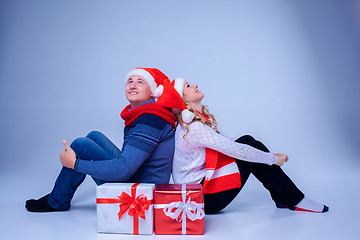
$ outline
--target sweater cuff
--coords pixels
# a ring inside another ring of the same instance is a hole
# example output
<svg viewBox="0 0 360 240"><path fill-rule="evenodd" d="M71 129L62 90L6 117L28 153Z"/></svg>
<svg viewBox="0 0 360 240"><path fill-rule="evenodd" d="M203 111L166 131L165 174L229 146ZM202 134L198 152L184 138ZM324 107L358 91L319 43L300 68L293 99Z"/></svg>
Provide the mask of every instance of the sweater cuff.
<svg viewBox="0 0 360 240"><path fill-rule="evenodd" d="M272 154L272 158L271 165L276 164L277 160L277 156L276 156L271 153Z"/></svg>
<svg viewBox="0 0 360 240"><path fill-rule="evenodd" d="M79 165L78 167L79 163L80 159L79 160L76 156L75 166L74 164L74 170L77 171L78 171Z"/></svg>

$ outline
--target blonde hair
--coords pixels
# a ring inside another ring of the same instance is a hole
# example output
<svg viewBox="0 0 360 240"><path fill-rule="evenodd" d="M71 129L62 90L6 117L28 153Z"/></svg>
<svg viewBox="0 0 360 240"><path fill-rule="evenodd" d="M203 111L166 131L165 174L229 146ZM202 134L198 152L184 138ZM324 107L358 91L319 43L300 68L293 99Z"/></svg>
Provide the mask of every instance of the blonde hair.
<svg viewBox="0 0 360 240"><path fill-rule="evenodd" d="M210 121L211 122L208 121L192 107L191 103L184 97L183 96L183 100L188 110L194 114L194 118L192 122L190 124L195 121L199 121L208 126L218 133L217 127L218 125L218 123L213 115L210 113L207 105L202 105L201 113L207 117ZM178 120L178 124L179 124L185 128L187 130L183 137L186 141L188 140L184 137L188 134L189 130L188 124L186 123L182 120L182 116L181 113L177 115Z"/></svg>

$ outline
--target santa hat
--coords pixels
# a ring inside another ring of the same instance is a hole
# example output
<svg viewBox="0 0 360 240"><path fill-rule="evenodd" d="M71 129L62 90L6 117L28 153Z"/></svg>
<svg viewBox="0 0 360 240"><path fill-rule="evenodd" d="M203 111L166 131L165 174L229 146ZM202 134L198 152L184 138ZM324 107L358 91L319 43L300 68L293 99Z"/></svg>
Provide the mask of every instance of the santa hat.
<svg viewBox="0 0 360 240"><path fill-rule="evenodd" d="M184 88L185 80L184 78L177 78L171 82L172 87L175 91L175 93L173 95L173 101L177 102L178 106L179 109L182 110L182 120L186 123L191 123L194 118L194 114L186 107L182 97L183 97L183 92Z"/></svg>
<svg viewBox="0 0 360 240"><path fill-rule="evenodd" d="M169 81L168 77L158 69L154 68L143 68L139 67L132 70L127 74L125 78L126 83L131 76L137 75L141 77L149 84L151 92L154 98L158 98L162 95L163 91L163 85L165 80Z"/></svg>
<svg viewBox="0 0 360 240"><path fill-rule="evenodd" d="M156 103L164 107L171 108L177 108L182 110L182 120L186 123L191 123L195 115L189 111L185 105L182 98L185 79L179 80L180 78L170 82L167 76L158 69L154 68L143 68L139 67L132 70L127 74L125 79L126 83L131 76L137 75L140 76L149 84L152 95L157 99ZM182 90L180 86L173 86L182 84Z"/></svg>

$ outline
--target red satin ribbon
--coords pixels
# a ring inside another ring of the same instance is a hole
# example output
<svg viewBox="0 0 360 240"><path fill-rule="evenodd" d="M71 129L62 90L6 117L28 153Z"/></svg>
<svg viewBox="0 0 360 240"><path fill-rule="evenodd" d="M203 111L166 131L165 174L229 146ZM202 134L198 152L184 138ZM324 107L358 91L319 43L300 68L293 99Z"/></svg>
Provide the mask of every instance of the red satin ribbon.
<svg viewBox="0 0 360 240"><path fill-rule="evenodd" d="M133 216L133 234L139 234L139 217L145 219L145 211L148 210L150 205L153 204L153 200L148 200L146 196L143 193L136 197L136 188L141 183L137 183L131 186L131 196L124 192L122 192L120 196L117 197L120 199L102 198L97 198L96 202L99 204L105 204L120 203L120 210L118 214L119 221L128 209L128 215Z"/></svg>

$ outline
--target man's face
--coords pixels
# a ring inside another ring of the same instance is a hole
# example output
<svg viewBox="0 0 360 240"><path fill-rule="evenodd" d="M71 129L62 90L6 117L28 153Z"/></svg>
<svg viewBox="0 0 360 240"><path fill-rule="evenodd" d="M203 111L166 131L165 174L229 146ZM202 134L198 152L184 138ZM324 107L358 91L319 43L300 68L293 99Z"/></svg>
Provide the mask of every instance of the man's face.
<svg viewBox="0 0 360 240"><path fill-rule="evenodd" d="M141 77L137 75L132 75L134 76L130 76L126 84L126 97L130 103L131 107L132 108L136 107L152 98L150 87L148 83Z"/></svg>

